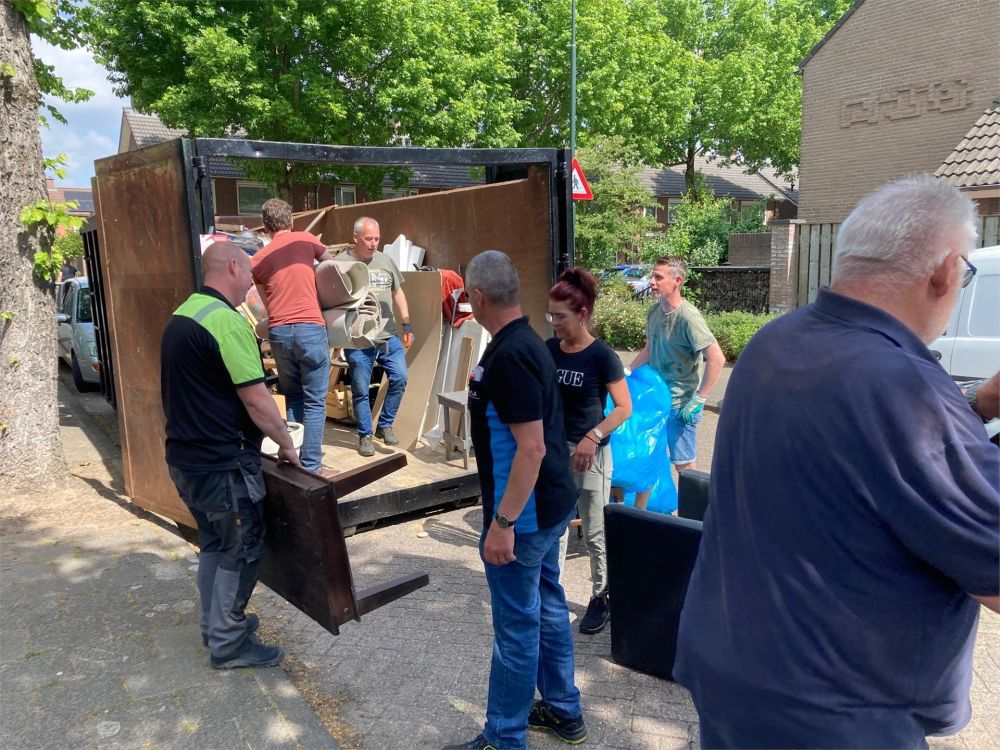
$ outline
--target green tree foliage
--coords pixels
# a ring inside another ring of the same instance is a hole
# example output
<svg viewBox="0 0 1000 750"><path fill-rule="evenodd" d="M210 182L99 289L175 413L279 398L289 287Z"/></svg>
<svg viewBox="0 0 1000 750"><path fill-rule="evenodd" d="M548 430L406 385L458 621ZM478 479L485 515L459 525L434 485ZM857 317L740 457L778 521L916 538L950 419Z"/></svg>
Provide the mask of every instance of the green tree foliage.
<svg viewBox="0 0 1000 750"><path fill-rule="evenodd" d="M182 128L197 136L223 136L241 132L254 139L381 146L396 143L405 135L417 146L495 146L515 143L509 82L512 77L513 37L491 0L355 0L349 3L322 3L303 0L258 0L242 3L223 3L212 0L93 0L89 9L89 39L99 59L109 67L117 94L130 97L136 109L156 113L167 126ZM271 167L266 173L287 190L293 180L318 179L304 167ZM338 175L343 179L355 179L378 193L382 175L370 172Z"/></svg>
<svg viewBox="0 0 1000 750"><path fill-rule="evenodd" d="M716 266L727 257L729 234L736 233L767 231L764 221L764 202L758 202L741 208L738 202L728 199L714 197L703 176L697 173L693 190L687 193L675 210L674 218L664 236L657 238L643 247L643 258L648 262L661 255L676 255L687 259L690 264L696 266Z"/></svg>
<svg viewBox="0 0 1000 750"><path fill-rule="evenodd" d="M76 4L71 0L13 0L14 8L22 14L31 32L54 46L69 50L77 48L81 42L82 27ZM35 77L42 100L41 106L48 114L61 123L66 124L66 119L52 103L53 98L73 103L85 101L91 98L94 92L84 88L67 87L61 77L55 75L54 67L33 56L32 64ZM44 115L40 115L43 124L48 125ZM11 68L9 75L14 75Z"/></svg>
<svg viewBox="0 0 1000 750"><path fill-rule="evenodd" d="M625 145L621 138L610 138L579 149L578 156L582 167L594 191L594 201L576 201L576 262L593 270L599 270L618 263L619 253L641 245L647 234L660 227L655 218L643 215L643 208L654 203L653 196L640 180L639 173L642 167L634 150Z"/></svg>
<svg viewBox="0 0 1000 750"><path fill-rule="evenodd" d="M620 136L650 164L686 164L689 187L694 179L694 156L711 152L756 169L768 162L786 173L797 164L801 115L801 78L795 74L800 61L851 4L852 0L578 0L578 116L581 143L595 137ZM507 0L501 4L518 33L515 97L518 102L516 128L528 144L554 145L568 142L568 63L570 0Z"/></svg>

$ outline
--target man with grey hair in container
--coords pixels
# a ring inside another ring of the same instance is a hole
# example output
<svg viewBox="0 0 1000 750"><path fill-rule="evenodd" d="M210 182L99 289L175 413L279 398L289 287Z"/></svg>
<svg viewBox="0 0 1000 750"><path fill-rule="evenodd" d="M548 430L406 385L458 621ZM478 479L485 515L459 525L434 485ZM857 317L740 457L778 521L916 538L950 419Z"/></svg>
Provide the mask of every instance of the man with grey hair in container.
<svg viewBox="0 0 1000 750"><path fill-rule="evenodd" d="M926 346L945 328L960 290L976 272L967 257L977 237L974 203L954 188L929 176L911 176L885 185L861 201L839 228L830 288L820 288L816 300L766 325L743 351L731 376L718 428L704 534L682 613L674 678L691 690L700 717L703 748L771 747L926 748L926 736L957 733L969 720L973 651L981 605L1000 611L1000 451L987 441L982 422Z"/></svg>
<svg viewBox="0 0 1000 750"><path fill-rule="evenodd" d="M467 267L465 281L475 319L493 336L469 381L468 404L483 500L483 528L479 545L491 598L494 638L485 726L481 734L467 743L447 746L446 750L520 750L526 747L526 728L548 731L575 745L587 738L574 676L573 641L565 595L559 580L559 541L575 509L577 491L571 475L555 366L545 344L529 324L520 307L518 273L507 254L490 249L474 257ZM533 701L537 685L542 700Z"/></svg>

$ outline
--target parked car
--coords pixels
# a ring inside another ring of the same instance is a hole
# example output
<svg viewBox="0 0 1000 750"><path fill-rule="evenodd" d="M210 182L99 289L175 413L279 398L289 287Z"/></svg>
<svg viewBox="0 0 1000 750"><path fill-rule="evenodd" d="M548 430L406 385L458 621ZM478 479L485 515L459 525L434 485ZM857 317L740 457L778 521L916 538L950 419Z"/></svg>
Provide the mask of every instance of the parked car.
<svg viewBox="0 0 1000 750"><path fill-rule="evenodd" d="M599 278L600 282L606 280L612 277L620 276L623 271L630 267L628 264L619 264L601 271Z"/></svg>
<svg viewBox="0 0 1000 750"><path fill-rule="evenodd" d="M963 289L944 333L930 345L930 349L948 373L957 380L989 378L1000 369L1000 246L994 246L970 252L969 260L978 270L968 286Z"/></svg>
<svg viewBox="0 0 1000 750"><path fill-rule="evenodd" d="M75 387L81 392L87 391L100 384L101 368L97 353L92 313L91 293L87 277L76 277L63 282L60 286L57 301L58 347L60 356L71 368Z"/></svg>
<svg viewBox="0 0 1000 750"><path fill-rule="evenodd" d="M644 292L649 288L652 271L652 266L644 265L635 265L627 268L622 272L626 282L632 289L634 293L639 294Z"/></svg>

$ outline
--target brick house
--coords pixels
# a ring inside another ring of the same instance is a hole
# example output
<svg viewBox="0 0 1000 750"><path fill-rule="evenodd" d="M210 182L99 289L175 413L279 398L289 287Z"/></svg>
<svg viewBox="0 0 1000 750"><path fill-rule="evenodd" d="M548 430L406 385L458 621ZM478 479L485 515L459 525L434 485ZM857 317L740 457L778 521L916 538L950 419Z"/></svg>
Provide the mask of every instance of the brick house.
<svg viewBox="0 0 1000 750"><path fill-rule="evenodd" d="M782 311L813 299L819 286L828 284L837 228L859 199L887 181L912 173L935 173L969 193L978 205L981 218L981 244L996 244L1000 214L1000 116L996 115L1000 86L1000 0L857 0L801 63L803 98L798 221L790 225L779 222L772 227L771 310Z"/></svg>
<svg viewBox="0 0 1000 750"><path fill-rule="evenodd" d="M840 223L859 199L887 180L915 172L935 173L1000 94L1000 0L906 0L858 0L802 62L803 92L799 218L811 224ZM976 186L975 197L988 197L981 191L991 186Z"/></svg>
<svg viewBox="0 0 1000 750"><path fill-rule="evenodd" d="M695 156L695 169L704 176L715 197L732 199L742 206L763 201L765 208L765 223L774 219L792 219L797 217L798 192L791 180L778 176L774 170L767 168L757 173L750 173L737 166L726 166L702 156ZM653 194L657 204L647 209L647 214L653 213L665 229L670 225L676 206L680 204L686 189L685 178L685 165L681 164L661 169L645 168L638 175L646 188Z"/></svg>
<svg viewBox="0 0 1000 750"><path fill-rule="evenodd" d="M261 204L273 195L268 185L248 179L235 163L219 157L209 157L208 171L211 178L217 225L242 225L253 226L259 224ZM390 182L386 181L382 199L395 198L432 192L481 183L483 179L474 177L468 168L444 166L412 168L408 187L400 189L393 188ZM348 205L370 200L363 186L346 182L338 183L325 181L320 183L295 183L292 188L292 207L295 212L306 211L333 204ZM155 115L142 114L130 108L123 108L118 153L157 144L186 135L185 131L166 127Z"/></svg>

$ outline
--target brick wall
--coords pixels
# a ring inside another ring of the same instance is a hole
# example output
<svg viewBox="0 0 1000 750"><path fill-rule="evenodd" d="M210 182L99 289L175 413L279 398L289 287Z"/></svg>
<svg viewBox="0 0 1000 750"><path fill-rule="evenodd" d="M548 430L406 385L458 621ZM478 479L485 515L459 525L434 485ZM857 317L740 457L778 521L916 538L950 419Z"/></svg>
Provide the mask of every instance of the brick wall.
<svg viewBox="0 0 1000 750"><path fill-rule="evenodd" d="M771 238L770 233L735 233L729 235L728 244L728 262L734 266L769 266L771 253Z"/></svg>
<svg viewBox="0 0 1000 750"><path fill-rule="evenodd" d="M799 218L812 223L840 222L861 197L888 180L914 172L934 172L1000 92L1000 66L998 48L1000 37L1000 0L865 0L806 64L803 74L803 110Z"/></svg>

